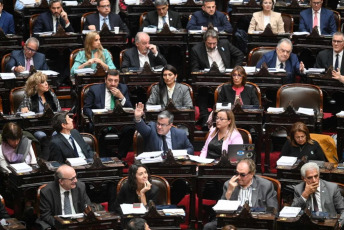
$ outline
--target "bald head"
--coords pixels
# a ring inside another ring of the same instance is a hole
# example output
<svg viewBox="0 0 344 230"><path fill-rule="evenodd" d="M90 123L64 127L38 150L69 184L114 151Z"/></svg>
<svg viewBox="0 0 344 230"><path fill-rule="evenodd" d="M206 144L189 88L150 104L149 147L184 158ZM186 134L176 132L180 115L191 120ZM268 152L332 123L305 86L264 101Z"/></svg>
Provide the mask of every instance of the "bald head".
<svg viewBox="0 0 344 230"><path fill-rule="evenodd" d="M75 188L76 187L77 177L75 170L71 166L65 165L63 165L59 167L56 172L56 176L58 180L60 186L66 190L70 190Z"/></svg>

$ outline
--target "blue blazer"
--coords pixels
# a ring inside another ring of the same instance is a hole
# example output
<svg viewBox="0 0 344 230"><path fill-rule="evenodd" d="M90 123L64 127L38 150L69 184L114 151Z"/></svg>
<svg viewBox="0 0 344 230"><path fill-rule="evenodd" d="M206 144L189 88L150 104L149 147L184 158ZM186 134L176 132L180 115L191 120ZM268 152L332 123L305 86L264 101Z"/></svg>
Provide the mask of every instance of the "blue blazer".
<svg viewBox="0 0 344 230"><path fill-rule="evenodd" d="M152 151L157 151L161 150L162 143L162 139L158 133L157 132L156 127L156 123L154 122L149 122L148 126L141 118L141 121L137 123L136 121L135 123L137 131L141 134L145 141L145 151L149 152ZM187 153L190 155L194 155L194 149L187 136L185 131L183 130L172 127L170 130L171 132L172 144L172 148L177 150L180 149L187 149Z"/></svg>
<svg viewBox="0 0 344 230"><path fill-rule="evenodd" d="M102 84L98 84L91 86L84 101L84 106L83 110L84 114L90 118L91 120L93 114L92 109L104 109L105 107L105 94L106 84L104 83ZM130 100L127 86L125 84L119 83L118 88L126 99L126 101L124 105L124 107L131 107L132 109L132 105Z"/></svg>
<svg viewBox="0 0 344 230"><path fill-rule="evenodd" d="M320 30L322 35L331 35L337 31L336 21L335 20L334 15L332 11L325 8L321 8L321 12L320 19L321 19L320 26ZM304 32L304 31L309 32L311 32L313 28L312 9L313 8L309 8L300 12L300 16L299 31Z"/></svg>
<svg viewBox="0 0 344 230"><path fill-rule="evenodd" d="M282 82L285 84L294 83L295 75L300 74L299 67L300 69L300 64L297 55L293 53L291 53L289 58L286 62L286 64L285 69L287 73L287 77L285 81ZM277 55L276 50L275 51L271 51L263 55L261 59L257 62L256 68L261 68L261 67L264 62L267 64L268 68L275 68L276 66Z"/></svg>
<svg viewBox="0 0 344 230"><path fill-rule="evenodd" d="M50 11L46 11L48 12L41 13L38 17L34 25L33 31L34 33L45 32L49 32L54 31L53 21L51 12ZM61 25L67 33L68 32L74 32L74 30L71 24L66 28L65 27L66 24L63 18L61 17L60 16L60 21Z"/></svg>
<svg viewBox="0 0 344 230"><path fill-rule="evenodd" d="M120 16L114 13L111 13L108 15L109 19L110 26L109 30L114 30L114 27L119 27L119 29L129 34L129 30L126 24L121 20ZM100 25L99 13L97 12L86 17L86 19L83 30L88 30L88 26L91 25L95 25L97 31L101 30Z"/></svg>
<svg viewBox="0 0 344 230"><path fill-rule="evenodd" d="M10 59L7 63L5 67L6 72L11 72L12 67L21 65L25 67L25 60L24 51L22 50L14 50L11 53L11 55ZM38 70L49 70L49 68L47 64L45 55L41 53L37 52L36 52L33 57L34 67Z"/></svg>
<svg viewBox="0 0 344 230"><path fill-rule="evenodd" d="M218 11L216 11L214 15L211 15L211 16L202 10L200 11L196 11L192 16L186 27L187 30L200 30L202 26L207 28L209 23L212 23L214 27L217 27L219 32L224 31L230 33L233 31L232 27L226 16L222 13Z"/></svg>
<svg viewBox="0 0 344 230"><path fill-rule="evenodd" d="M0 26L3 30L5 34L15 34L15 28L13 16L9 13L3 10L0 19Z"/></svg>

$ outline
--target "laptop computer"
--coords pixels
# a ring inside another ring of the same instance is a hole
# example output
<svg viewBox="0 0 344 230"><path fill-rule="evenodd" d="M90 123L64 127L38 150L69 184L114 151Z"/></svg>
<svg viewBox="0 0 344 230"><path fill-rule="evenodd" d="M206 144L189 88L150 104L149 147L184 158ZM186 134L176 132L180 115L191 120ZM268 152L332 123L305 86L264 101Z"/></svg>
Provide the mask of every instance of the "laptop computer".
<svg viewBox="0 0 344 230"><path fill-rule="evenodd" d="M255 161L255 145L253 144L232 144L228 146L228 157L229 161L233 164L237 164L240 160L246 158L250 158Z"/></svg>

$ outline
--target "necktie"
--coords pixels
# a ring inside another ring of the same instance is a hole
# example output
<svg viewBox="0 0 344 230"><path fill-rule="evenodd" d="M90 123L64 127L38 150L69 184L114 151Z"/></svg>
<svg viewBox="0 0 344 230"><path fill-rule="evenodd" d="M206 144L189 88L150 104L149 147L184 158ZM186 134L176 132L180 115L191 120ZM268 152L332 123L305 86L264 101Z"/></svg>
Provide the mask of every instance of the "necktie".
<svg viewBox="0 0 344 230"><path fill-rule="evenodd" d="M56 19L56 24L55 27L56 25L55 30L56 32L58 29L59 22L59 18L57 16Z"/></svg>
<svg viewBox="0 0 344 230"><path fill-rule="evenodd" d="M163 24L167 23L166 20L166 16L164 16L162 17L163 21Z"/></svg>
<svg viewBox="0 0 344 230"><path fill-rule="evenodd" d="M74 151L74 155L75 157L79 157L76 146L74 140L74 139L71 135L69 138L72 143L72 146Z"/></svg>
<svg viewBox="0 0 344 230"><path fill-rule="evenodd" d="M319 210L316 198L315 193L312 194L313 204L313 211L318 212Z"/></svg>
<svg viewBox="0 0 344 230"><path fill-rule="evenodd" d="M318 15L317 17L318 12L316 10L314 13L314 14L313 28L316 26L318 26Z"/></svg>
<svg viewBox="0 0 344 230"><path fill-rule="evenodd" d="M69 191L65 191L67 192L64 192L65 197L64 198L64 210L65 214L72 214L71 206L69 196Z"/></svg>
<svg viewBox="0 0 344 230"><path fill-rule="evenodd" d="M282 63L280 63L280 69L284 69L284 64Z"/></svg>
<svg viewBox="0 0 344 230"><path fill-rule="evenodd" d="M107 16L106 18L103 18L103 24L102 27L104 24L108 25L106 24L107 20Z"/></svg>
<svg viewBox="0 0 344 230"><path fill-rule="evenodd" d="M162 137L163 145L163 151L166 152L168 151L168 146L166 140L166 136L164 135L160 136Z"/></svg>
<svg viewBox="0 0 344 230"><path fill-rule="evenodd" d="M336 71L339 66L339 54L336 54L335 66L334 68Z"/></svg>
<svg viewBox="0 0 344 230"><path fill-rule="evenodd" d="M30 71L30 59L26 59L26 70L29 71Z"/></svg>
<svg viewBox="0 0 344 230"><path fill-rule="evenodd" d="M110 108L112 111L115 107L115 99L112 93L110 91L111 97L111 101Z"/></svg>

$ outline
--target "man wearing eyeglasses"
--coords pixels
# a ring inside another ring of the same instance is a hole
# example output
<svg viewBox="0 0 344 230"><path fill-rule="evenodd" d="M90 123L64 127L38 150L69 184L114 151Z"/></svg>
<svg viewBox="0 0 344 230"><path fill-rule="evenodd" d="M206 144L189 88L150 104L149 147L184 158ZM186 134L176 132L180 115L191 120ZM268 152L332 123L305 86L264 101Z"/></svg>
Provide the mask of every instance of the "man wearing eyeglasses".
<svg viewBox="0 0 344 230"><path fill-rule="evenodd" d="M91 14L86 17L86 20L84 24L84 30L95 30L99 31L101 30L104 23L108 26L109 30L114 30L114 27L119 27L120 30L129 34L129 30L127 26L121 19L119 15L112 12L111 13L111 8L110 1L108 0L98 0L97 3L97 7L98 13Z"/></svg>
<svg viewBox="0 0 344 230"><path fill-rule="evenodd" d="M40 218L38 222L43 229L45 229L56 226L54 216L59 215L66 215L71 214L82 213L87 205L92 204L86 192L85 185L84 183L78 181L76 172L73 168L67 165L61 165L55 173L53 182L51 182L40 191Z"/></svg>
<svg viewBox="0 0 344 230"><path fill-rule="evenodd" d="M336 20L335 22L334 14L331 10L324 8L322 8L323 0L310 0L310 2L311 8L309 8L300 12L300 16L299 31L302 32L307 32L311 33L314 27L318 25L318 30L321 35L331 35L337 31Z"/></svg>
<svg viewBox="0 0 344 230"><path fill-rule="evenodd" d="M277 194L274 188L274 185L269 181L261 177L255 175L256 170L256 166L253 160L247 158L240 160L236 167L236 171L235 175L231 177L231 179L225 182L223 188L222 200L236 200L240 201L240 206L243 206L247 201L250 207L272 207L278 210ZM203 229L206 230L216 229L217 225L217 221L212 221L205 225Z"/></svg>
<svg viewBox="0 0 344 230"><path fill-rule="evenodd" d="M30 70L30 66L32 65L38 70L48 70L49 68L46 62L46 58L44 54L37 52L37 51L39 47L39 42L36 38L32 37L26 40L24 48L21 50L14 50L11 52L10 59L7 63L5 67L6 72L12 72L19 73L28 70Z"/></svg>
<svg viewBox="0 0 344 230"><path fill-rule="evenodd" d="M157 122L151 122L147 125L141 117L143 116L144 112L144 106L141 102L136 105L135 114L135 125L137 130L142 136L144 140L145 145L144 150L148 152L155 151L160 151L160 150L165 152L169 149L173 150L177 150L186 149L189 155L193 155L194 149L187 136L185 131L177 128L173 127L173 122L174 116L167 110L163 111L158 114Z"/></svg>

